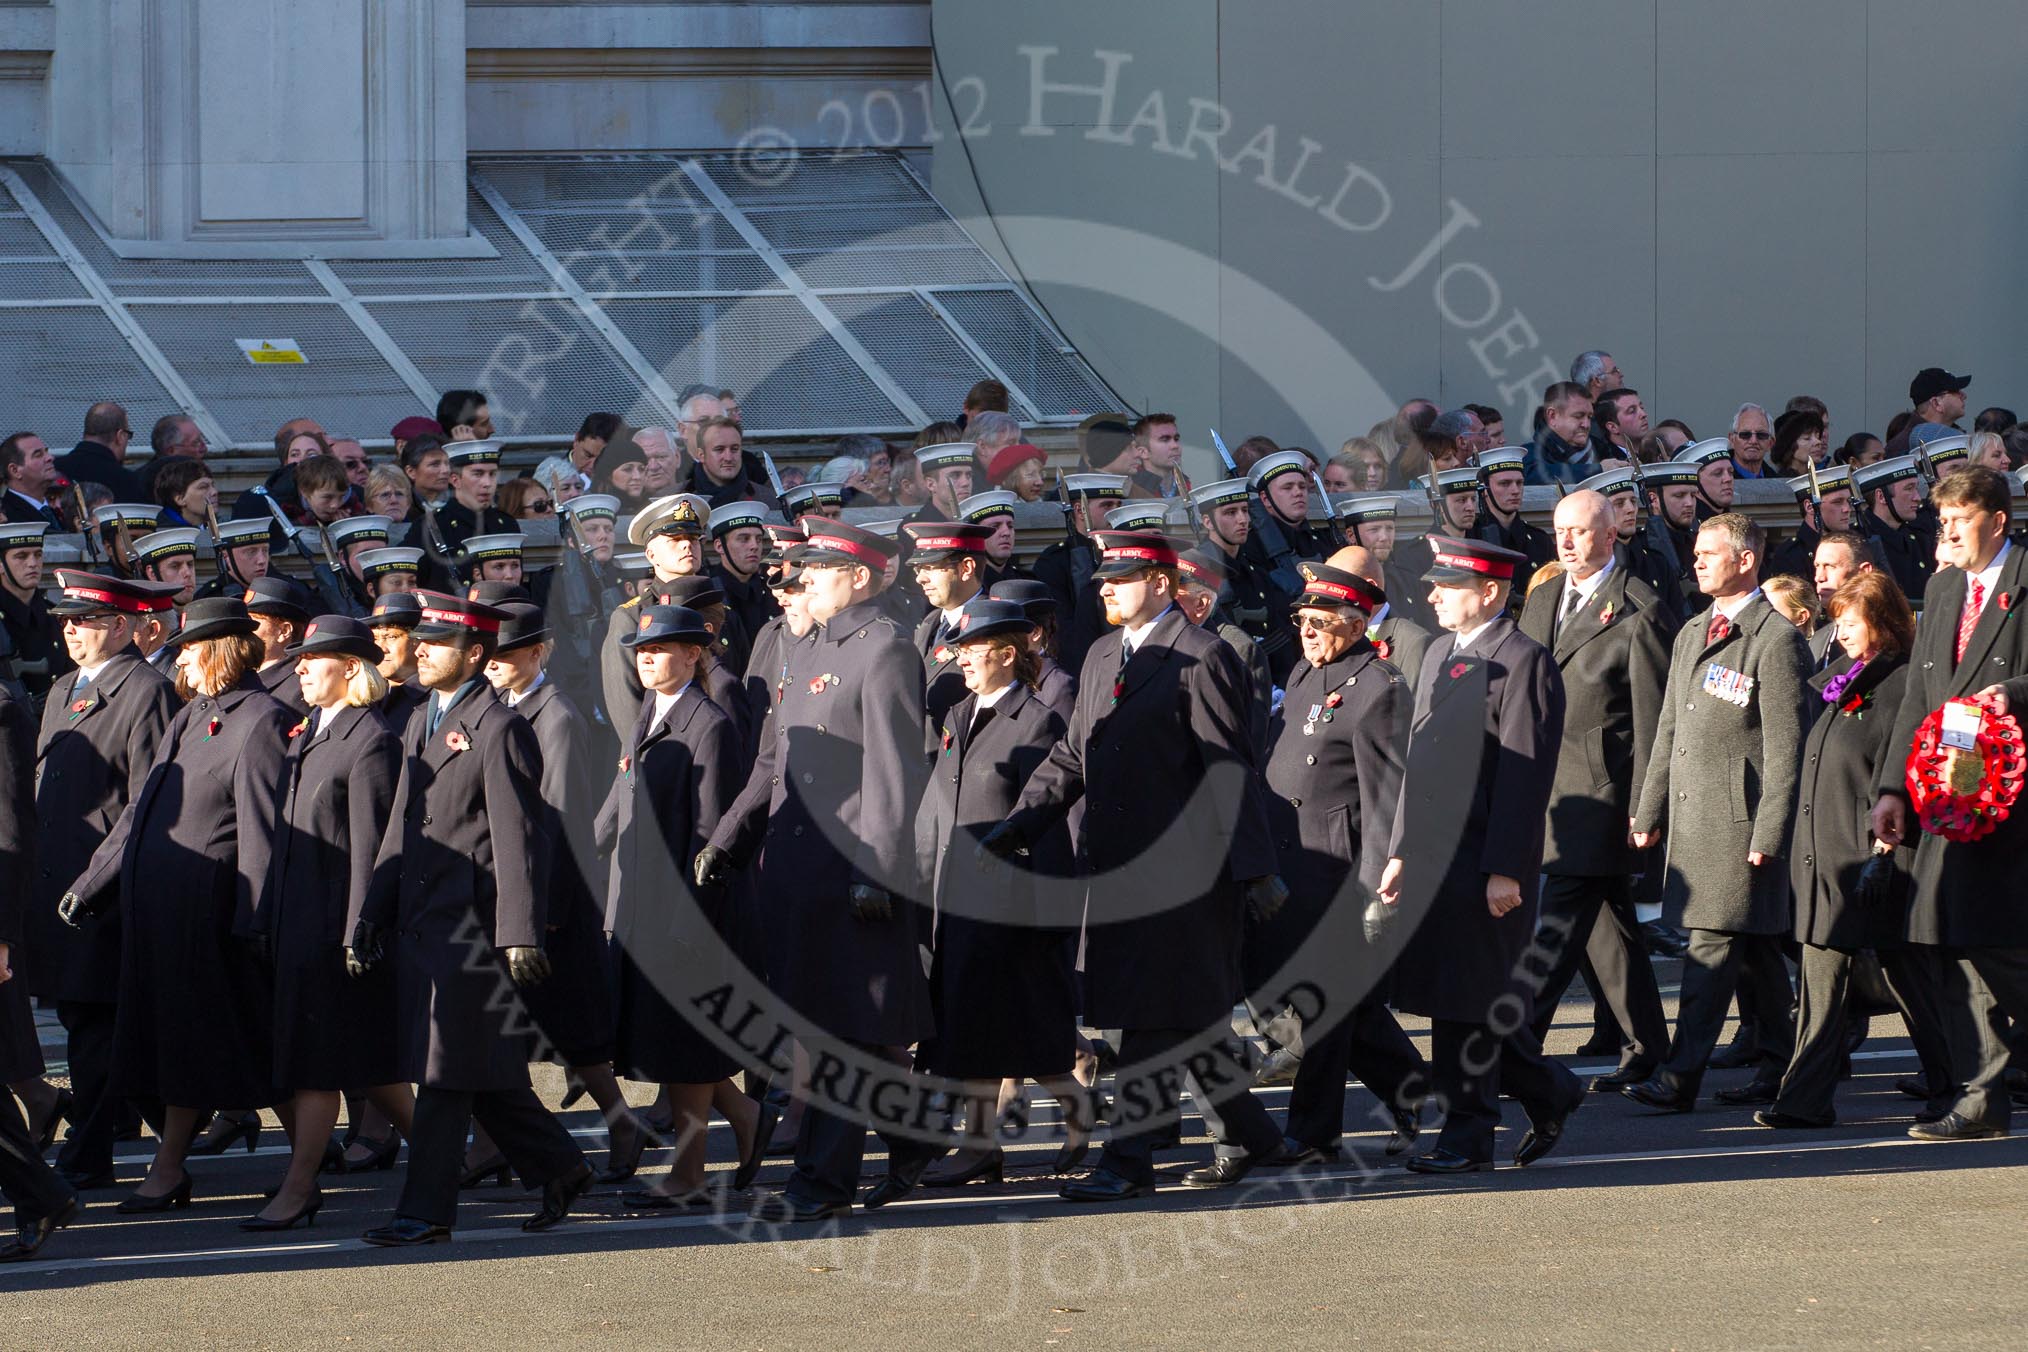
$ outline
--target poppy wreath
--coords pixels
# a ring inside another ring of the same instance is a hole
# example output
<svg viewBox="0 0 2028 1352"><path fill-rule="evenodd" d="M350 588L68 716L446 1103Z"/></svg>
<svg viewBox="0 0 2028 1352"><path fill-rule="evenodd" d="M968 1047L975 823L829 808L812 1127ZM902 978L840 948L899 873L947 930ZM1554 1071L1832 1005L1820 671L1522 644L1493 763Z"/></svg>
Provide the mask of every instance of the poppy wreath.
<svg viewBox="0 0 2028 1352"><path fill-rule="evenodd" d="M1904 780L1919 824L1924 831L1961 844L1981 839L2007 820L2020 793L2027 763L2020 724L2013 715L1999 712L1992 696L1970 698L1984 713L1973 750L1941 747L1942 708L1932 712L1917 729Z"/></svg>

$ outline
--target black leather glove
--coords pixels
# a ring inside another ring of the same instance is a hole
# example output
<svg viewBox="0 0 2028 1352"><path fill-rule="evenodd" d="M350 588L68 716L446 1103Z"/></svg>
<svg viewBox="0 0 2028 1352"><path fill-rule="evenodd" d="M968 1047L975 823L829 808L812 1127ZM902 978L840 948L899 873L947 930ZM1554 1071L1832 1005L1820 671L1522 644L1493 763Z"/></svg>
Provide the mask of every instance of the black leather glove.
<svg viewBox="0 0 2028 1352"><path fill-rule="evenodd" d="M385 951L385 934L381 927L373 922L362 919L356 923L351 942L345 950L346 970L354 978L362 977L383 959Z"/></svg>
<svg viewBox="0 0 2028 1352"><path fill-rule="evenodd" d="M525 946L513 946L503 950L507 963L510 978L517 986L528 987L536 985L547 979L551 972L551 965L545 953L539 947Z"/></svg>
<svg viewBox="0 0 2028 1352"><path fill-rule="evenodd" d="M1027 844L1020 831L1007 820L994 825L979 841L975 853L975 860L981 869L987 868L993 859L1007 860L1026 852Z"/></svg>
<svg viewBox="0 0 2028 1352"><path fill-rule="evenodd" d="M1376 894L1369 901L1363 912L1362 921L1364 936L1369 945L1378 945L1395 918L1397 907L1384 901Z"/></svg>
<svg viewBox="0 0 2028 1352"><path fill-rule="evenodd" d="M1291 893L1279 875L1267 875L1247 881L1243 886L1246 904L1255 921L1264 922L1271 920L1282 908Z"/></svg>
<svg viewBox="0 0 2028 1352"><path fill-rule="evenodd" d="M80 898L73 892L65 892L57 904L57 915L64 924L73 928L81 928L85 919L90 917Z"/></svg>
<svg viewBox="0 0 2028 1352"><path fill-rule="evenodd" d="M1884 909L1896 903L1899 879L1892 854L1873 854L1863 866L1856 884L1856 900L1862 906Z"/></svg>
<svg viewBox="0 0 2028 1352"><path fill-rule="evenodd" d="M848 890L848 903L854 918L863 922L878 922L892 919L894 912L892 895L885 889L866 884L852 884Z"/></svg>
<svg viewBox="0 0 2028 1352"><path fill-rule="evenodd" d="M693 874L696 885L701 889L722 886L732 873L732 862L728 852L708 844L696 856L693 867Z"/></svg>

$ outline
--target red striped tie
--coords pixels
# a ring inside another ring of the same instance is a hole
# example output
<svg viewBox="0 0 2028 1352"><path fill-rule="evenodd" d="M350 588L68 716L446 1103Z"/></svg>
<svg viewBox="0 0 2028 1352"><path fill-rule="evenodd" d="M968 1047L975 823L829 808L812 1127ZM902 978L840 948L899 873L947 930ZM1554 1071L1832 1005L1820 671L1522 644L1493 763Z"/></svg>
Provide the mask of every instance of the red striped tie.
<svg viewBox="0 0 2028 1352"><path fill-rule="evenodd" d="M1961 663L1973 631L1980 615L1984 597L1983 584L1975 577L1969 581L1969 592L1962 610L1956 634L1954 664Z"/></svg>

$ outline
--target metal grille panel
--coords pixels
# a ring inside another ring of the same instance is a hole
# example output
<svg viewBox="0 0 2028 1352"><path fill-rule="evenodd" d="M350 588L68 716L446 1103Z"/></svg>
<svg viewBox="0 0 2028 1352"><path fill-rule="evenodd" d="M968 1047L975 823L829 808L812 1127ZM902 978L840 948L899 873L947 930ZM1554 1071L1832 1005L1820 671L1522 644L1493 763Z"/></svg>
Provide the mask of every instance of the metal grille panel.
<svg viewBox="0 0 2028 1352"><path fill-rule="evenodd" d="M400 418L419 412L415 396L336 304L214 305L133 304L129 311L236 442L265 442L284 421L301 416L313 417L332 435L382 438ZM303 365L254 365L235 345L238 338L296 339L308 359Z"/></svg>
<svg viewBox="0 0 2028 1352"><path fill-rule="evenodd" d="M1066 354L1054 335L1040 324L1024 302L1011 290L937 292L937 299L997 366L1038 405L1036 411L1043 419L1080 419L1090 414L1116 408L1119 403L1076 354Z"/></svg>
<svg viewBox="0 0 2028 1352"><path fill-rule="evenodd" d="M751 211L748 217L770 243L783 250L837 249L869 244L891 247L973 247L967 236L932 202L869 207L832 205Z"/></svg>
<svg viewBox="0 0 2028 1352"><path fill-rule="evenodd" d="M932 417L954 418L963 406L964 395L974 384L990 375L913 293L833 295L825 300L851 333Z"/></svg>
<svg viewBox="0 0 2028 1352"><path fill-rule="evenodd" d="M142 438L157 419L178 409L162 386L136 356L104 312L92 305L73 308L0 309L0 416L1 436L22 429L37 429L59 452L75 442L89 404L113 398L127 408L131 425Z"/></svg>
<svg viewBox="0 0 2028 1352"><path fill-rule="evenodd" d="M921 285L955 285L1002 282L1003 278L993 263L975 250L939 249L935 250L849 250L784 255L802 279L813 288L894 286L898 284Z"/></svg>
<svg viewBox="0 0 2028 1352"><path fill-rule="evenodd" d="M52 258L56 255L37 227L24 214L0 213L0 257L15 258Z"/></svg>
<svg viewBox="0 0 2028 1352"><path fill-rule="evenodd" d="M56 261L0 261L0 300L86 299L86 293L67 264Z"/></svg>
<svg viewBox="0 0 2028 1352"><path fill-rule="evenodd" d="M447 305L436 303L371 302L367 309L437 389L467 386L486 390L495 427L505 436L573 433L586 413L610 410L637 425L673 423L673 413L651 396L571 303L545 299L524 301L481 301Z"/></svg>
<svg viewBox="0 0 2028 1352"><path fill-rule="evenodd" d="M739 391L743 420L757 428L837 429L867 427L900 430L908 422L802 304L792 297L753 296L722 301L610 301L603 308L616 325L677 390L698 381Z"/></svg>
<svg viewBox="0 0 2028 1352"><path fill-rule="evenodd" d="M896 159L884 155L856 154L833 156L760 157L718 156L704 161L712 180L738 205L755 207L799 203L845 202L862 205L873 202L914 203L929 200L919 184Z"/></svg>

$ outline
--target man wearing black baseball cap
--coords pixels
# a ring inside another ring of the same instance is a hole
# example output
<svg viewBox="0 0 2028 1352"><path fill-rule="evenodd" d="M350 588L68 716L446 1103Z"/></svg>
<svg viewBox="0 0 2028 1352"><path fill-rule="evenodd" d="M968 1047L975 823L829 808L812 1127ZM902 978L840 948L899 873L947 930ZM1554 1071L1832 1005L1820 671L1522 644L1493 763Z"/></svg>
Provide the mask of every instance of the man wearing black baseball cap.
<svg viewBox="0 0 2028 1352"><path fill-rule="evenodd" d="M1910 452L1910 433L1917 427L1927 424L1949 426L1956 430L1957 420L1963 416L1966 406L1964 394L1970 383L1970 376L1957 375L1938 367L1927 367L1918 372L1911 381L1909 392L1912 411L1908 421L1885 445L1885 458L1894 458Z"/></svg>
<svg viewBox="0 0 2028 1352"><path fill-rule="evenodd" d="M526 1038L510 1031L521 1021L499 1010L503 975L515 986L536 985L550 974L544 944L553 842L543 830L536 734L529 723L502 702L483 676L507 616L499 607L425 590L416 629L418 678L432 695L411 719L403 737L405 760L373 884L350 918L347 966L362 972L393 953L403 1078L418 1085L409 1171L393 1220L366 1233L369 1244L405 1248L449 1240L454 1222L467 1126L475 1117L527 1184L542 1189L542 1206L522 1227L542 1231L562 1221L593 1175L571 1136L533 1093L528 1073Z"/></svg>

